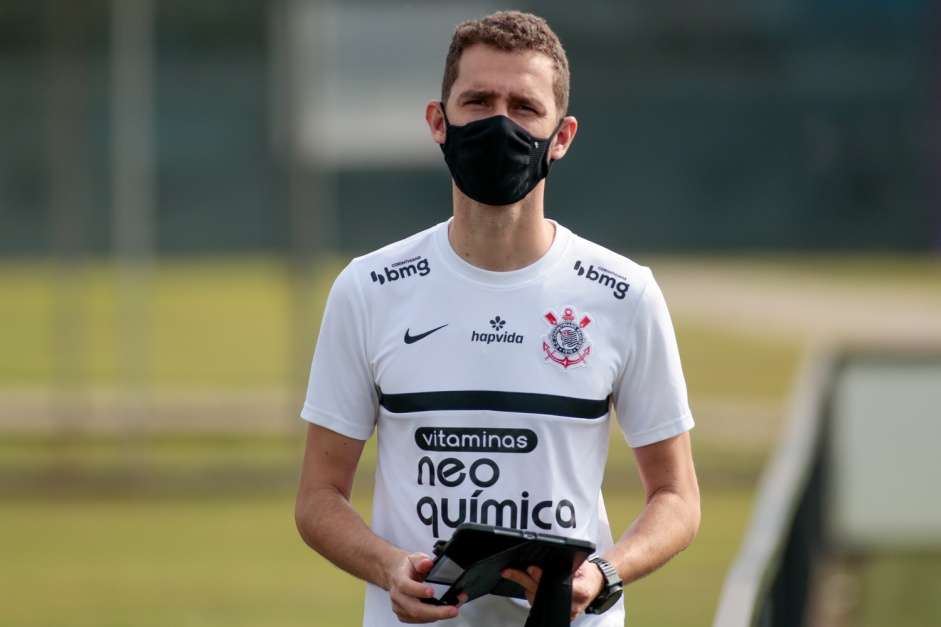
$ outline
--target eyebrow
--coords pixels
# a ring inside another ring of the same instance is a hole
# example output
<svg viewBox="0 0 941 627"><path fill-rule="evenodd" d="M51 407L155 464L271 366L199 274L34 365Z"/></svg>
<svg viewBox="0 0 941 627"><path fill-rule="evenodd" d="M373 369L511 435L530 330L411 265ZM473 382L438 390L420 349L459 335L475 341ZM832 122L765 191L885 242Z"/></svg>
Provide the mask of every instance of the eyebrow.
<svg viewBox="0 0 941 627"><path fill-rule="evenodd" d="M497 96L497 92L492 90L474 89L469 89L462 92L458 96L458 100L491 99ZM511 101L530 107L541 112L544 108L540 102L530 97L516 93L511 93L509 97Z"/></svg>

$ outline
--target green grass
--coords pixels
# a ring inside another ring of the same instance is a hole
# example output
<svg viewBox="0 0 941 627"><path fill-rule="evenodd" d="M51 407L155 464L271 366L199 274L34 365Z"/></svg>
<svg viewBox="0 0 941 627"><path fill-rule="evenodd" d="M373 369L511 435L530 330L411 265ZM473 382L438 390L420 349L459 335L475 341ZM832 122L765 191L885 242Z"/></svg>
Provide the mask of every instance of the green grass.
<svg viewBox="0 0 941 627"><path fill-rule="evenodd" d="M290 270L283 261L268 257L243 259L201 259L159 262L151 276L149 354L142 354L150 382L157 390L212 387L260 387L284 385L291 381L291 367L298 345L306 356L313 349L321 307L332 280L342 266L342 259L322 266L302 287L310 296L306 315L292 299ZM119 307L115 293L119 279L112 266L99 261L64 271L48 263L0 263L0 363L0 386L45 386L63 381L100 387L120 385L120 357L117 350ZM692 394L781 398L786 392L800 345L745 336L677 319L677 333ZM295 316L310 316L295 323Z"/></svg>
<svg viewBox="0 0 941 627"><path fill-rule="evenodd" d="M234 627L256 625L359 625L364 585L332 567L302 544L293 526L293 491L302 452L301 437L160 437L140 441L107 437L61 440L52 437L0 437L0 492L0 598L4 598L4 624L28 626L195 625ZM700 472L703 483L704 524L694 545L655 575L632 585L626 594L632 625L709 625L726 570L734 555L746 524L757 466L745 464L738 474L712 473L713 462L724 455L706 446ZM627 527L644 503L626 444L614 443L605 490L609 516L615 529ZM354 493L356 506L368 517L376 442L368 443ZM673 602L677 589L684 590L684 604Z"/></svg>
<svg viewBox="0 0 941 627"><path fill-rule="evenodd" d="M733 398L739 400L784 399L791 389L795 370L800 359L802 348L799 343L737 334L725 329L712 328L699 323L679 319L674 323L690 396L693 400L712 397Z"/></svg>
<svg viewBox="0 0 941 627"><path fill-rule="evenodd" d="M304 548L293 527L293 499L284 492L226 497L200 497L22 500L0 503L0 551L4 556L4 568L0 570L0 594L4 599L3 624L28 626L227 625L353 625L354 606L361 604L361 585L324 567L319 558Z"/></svg>
<svg viewBox="0 0 941 627"><path fill-rule="evenodd" d="M364 585L335 569L301 544L293 525L293 493L303 441L299 420L297 433L289 436L146 437L142 435L73 438L0 434L0 624L32 626L135 625L359 625ZM651 577L631 585L627 591L628 625L709 626L726 571L739 547L748 520L752 493L776 428L755 421L775 421L791 388L801 346L798 338L788 341L674 316L692 403L700 425L692 435L703 497L703 524L693 546ZM183 388L221 390L294 386L298 355L310 355L327 289L344 262L327 263L302 281L306 300L295 300L289 267L277 257L161 261L152 274L150 353L144 367L156 395ZM0 262L0 399L8 389L46 389L65 384L109 389L127 382L116 343L120 304L114 293L118 278L109 264L98 261L64 270L46 262ZM861 564L861 625L938 623L937 582L941 580L941 560L891 556ZM764 258L742 265L742 271L794 279L806 276L864 286L874 279L908 285L928 293L941 287L941 266L935 258ZM628 525L643 505L631 455L618 434L614 440L605 486L609 515L616 530ZM356 505L367 512L376 451L370 444L357 482ZM723 415L730 407L745 414L742 429Z"/></svg>
<svg viewBox="0 0 941 627"><path fill-rule="evenodd" d="M93 498L103 495L153 496L162 498L179 494L233 495L290 489L295 484L303 453L303 433L299 424L296 436L201 436L163 436L151 438L99 437L0 436L0 497L44 496L51 499L87 494Z"/></svg>
<svg viewBox="0 0 941 627"><path fill-rule="evenodd" d="M149 340L144 345L145 371L155 387L263 386L280 385L289 380L293 346L300 341L309 353L316 337L319 309L342 262L323 265L302 288L313 295L309 323L293 324L295 311L291 293L292 279L285 261L272 257L261 258L172 260L159 262L152 273L139 279L150 283L148 319L138 321L142 334L149 327ZM106 386L120 383L121 358L117 349L121 303L115 295L120 278L111 265L97 261L64 270L49 263L0 263L0 355L0 385L42 386L70 376L85 385Z"/></svg>
<svg viewBox="0 0 941 627"><path fill-rule="evenodd" d="M880 627L888 625L895 627L921 627L941 624L941 554L936 553L875 555L868 558L859 565L855 594L857 623L858 627Z"/></svg>
<svg viewBox="0 0 941 627"><path fill-rule="evenodd" d="M302 544L294 528L292 493L280 491L223 497L207 496L11 499L0 501L0 552L4 557L0 577L4 624L23 626L139 626L192 625L230 627L262 625L359 625L364 585L329 565ZM630 587L627 597L631 625L709 625L724 571L745 524L751 494L746 488L706 493L706 519L715 523L705 525L697 543L659 573ZM608 504L612 521L627 520L640 505L642 494L635 490L609 494ZM368 493L357 494L357 507L368 508ZM684 603L675 603L677 590L683 590Z"/></svg>

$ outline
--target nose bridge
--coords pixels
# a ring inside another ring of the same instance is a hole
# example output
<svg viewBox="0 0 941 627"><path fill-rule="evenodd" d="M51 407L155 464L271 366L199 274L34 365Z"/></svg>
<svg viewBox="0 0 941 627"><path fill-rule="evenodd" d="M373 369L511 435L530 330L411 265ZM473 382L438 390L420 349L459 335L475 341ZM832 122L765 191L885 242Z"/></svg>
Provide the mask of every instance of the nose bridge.
<svg viewBox="0 0 941 627"><path fill-rule="evenodd" d="M496 115L502 115L510 118L510 109L509 98L503 95L502 95L495 99L493 112Z"/></svg>

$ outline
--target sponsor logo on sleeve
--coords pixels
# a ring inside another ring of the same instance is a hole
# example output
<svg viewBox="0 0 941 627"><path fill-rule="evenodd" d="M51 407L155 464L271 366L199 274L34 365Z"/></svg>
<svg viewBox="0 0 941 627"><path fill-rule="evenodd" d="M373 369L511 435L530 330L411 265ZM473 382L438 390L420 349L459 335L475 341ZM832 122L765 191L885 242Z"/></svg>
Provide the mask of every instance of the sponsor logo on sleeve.
<svg viewBox="0 0 941 627"><path fill-rule="evenodd" d="M380 271L372 271L370 274L372 281L380 285L406 279L417 276L424 277L428 275L431 271L429 260L420 256L409 259L399 261L385 267Z"/></svg>
<svg viewBox="0 0 941 627"><path fill-rule="evenodd" d="M594 265L589 265L587 269L583 266L581 261L577 260L573 268L577 273L577 275L602 286L611 289L614 297L620 300L624 300L630 285L624 277L611 270L601 267L595 268Z"/></svg>

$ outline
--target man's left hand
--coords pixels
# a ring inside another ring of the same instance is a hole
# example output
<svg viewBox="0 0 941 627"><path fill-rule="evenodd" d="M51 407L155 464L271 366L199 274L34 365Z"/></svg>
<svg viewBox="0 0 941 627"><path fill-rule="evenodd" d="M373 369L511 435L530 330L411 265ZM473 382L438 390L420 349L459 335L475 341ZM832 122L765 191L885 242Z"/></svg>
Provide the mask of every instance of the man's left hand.
<svg viewBox="0 0 941 627"><path fill-rule="evenodd" d="M603 588L604 580L599 568L595 564L585 561L573 576L572 587L572 606L570 620L575 620L597 596ZM527 600L532 605L534 601L539 582L542 575L542 570L535 566L530 566L525 572L511 569L503 571L503 577L519 584L524 588Z"/></svg>

